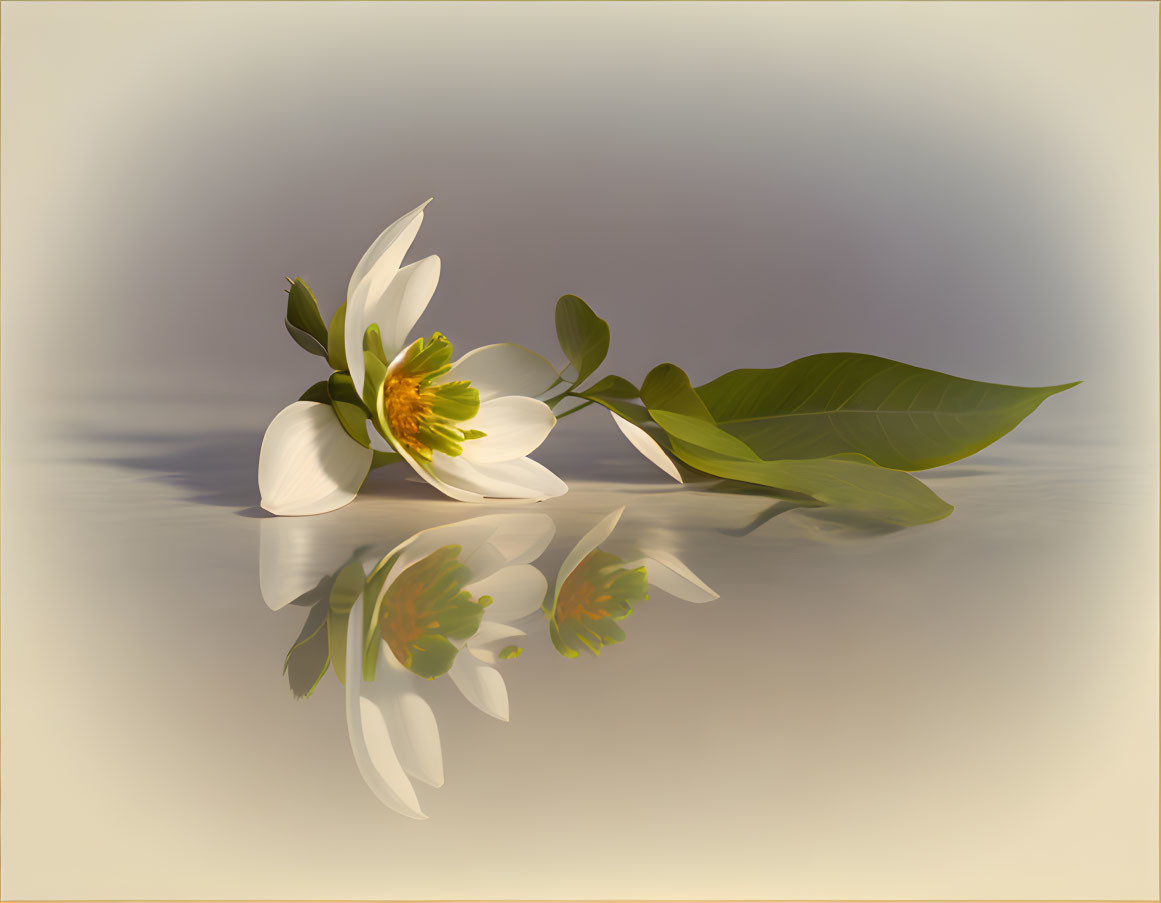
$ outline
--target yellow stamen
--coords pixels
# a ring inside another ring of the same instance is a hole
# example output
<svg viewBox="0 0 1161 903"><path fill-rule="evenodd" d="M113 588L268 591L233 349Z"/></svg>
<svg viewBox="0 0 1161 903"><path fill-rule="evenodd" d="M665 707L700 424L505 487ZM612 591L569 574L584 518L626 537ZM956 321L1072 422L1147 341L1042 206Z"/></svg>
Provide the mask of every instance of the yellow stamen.
<svg viewBox="0 0 1161 903"><path fill-rule="evenodd" d="M573 618L578 620L583 617L595 620L609 616L607 605L613 599L607 591L607 585L598 588L590 578L596 576L590 566L595 550L581 562L566 579L562 587L556 603L555 617L558 622Z"/></svg>
<svg viewBox="0 0 1161 903"><path fill-rule="evenodd" d="M401 442L413 450L419 452L425 451L426 447L416 437L422 420L431 413L430 401L419 388L421 380L415 377L405 376L390 376L384 384L384 398L387 418L392 434Z"/></svg>

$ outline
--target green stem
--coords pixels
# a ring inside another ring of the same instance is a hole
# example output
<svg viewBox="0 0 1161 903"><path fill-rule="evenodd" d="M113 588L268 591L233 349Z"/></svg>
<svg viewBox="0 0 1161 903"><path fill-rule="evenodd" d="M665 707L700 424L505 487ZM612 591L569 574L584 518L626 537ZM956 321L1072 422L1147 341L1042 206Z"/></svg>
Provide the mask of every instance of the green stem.
<svg viewBox="0 0 1161 903"><path fill-rule="evenodd" d="M558 420L584 408L594 403L592 400L586 400L585 402L562 413L556 415Z"/></svg>

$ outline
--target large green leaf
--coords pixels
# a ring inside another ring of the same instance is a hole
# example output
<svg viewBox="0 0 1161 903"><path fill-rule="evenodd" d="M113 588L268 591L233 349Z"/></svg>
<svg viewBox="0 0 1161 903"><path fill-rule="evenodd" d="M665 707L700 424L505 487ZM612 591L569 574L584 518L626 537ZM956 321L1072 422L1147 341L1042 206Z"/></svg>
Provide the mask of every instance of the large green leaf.
<svg viewBox="0 0 1161 903"><path fill-rule="evenodd" d="M311 290L301 278L296 278L291 284L288 294L288 302L285 323L287 330L297 343L309 352L327 358L327 328L320 314L316 298Z"/></svg>
<svg viewBox="0 0 1161 903"><path fill-rule="evenodd" d="M595 371L607 356L610 340L610 332L608 323L596 315L582 299L573 295L565 295L558 300L555 317L558 340L562 350L577 372L575 384L580 383Z"/></svg>
<svg viewBox="0 0 1161 903"><path fill-rule="evenodd" d="M882 466L900 470L920 470L946 464L973 454L1009 432L1048 397L1078 384L1072 383L1046 387L1028 388L968 380L870 355L853 353L829 353L809 356L775 369L736 369L696 389L711 418L729 434L743 441L763 459L823 458L842 453L860 453Z"/></svg>
<svg viewBox="0 0 1161 903"><path fill-rule="evenodd" d="M796 460L767 460L712 421L706 406L680 368L668 363L649 372L640 393L654 421L670 435L670 451L684 464L714 476L802 494L829 505L867 514L890 523L912 525L930 522L947 516L953 508L910 474L877 466L867 457L851 453Z"/></svg>
<svg viewBox="0 0 1161 903"><path fill-rule="evenodd" d="M674 438L672 444L672 452L687 465L716 476L804 494L833 507L859 512L886 522L903 526L912 526L940 520L952 513L953 507L909 473L883 468L863 456L852 454L826 458L772 461L741 460L718 454Z"/></svg>

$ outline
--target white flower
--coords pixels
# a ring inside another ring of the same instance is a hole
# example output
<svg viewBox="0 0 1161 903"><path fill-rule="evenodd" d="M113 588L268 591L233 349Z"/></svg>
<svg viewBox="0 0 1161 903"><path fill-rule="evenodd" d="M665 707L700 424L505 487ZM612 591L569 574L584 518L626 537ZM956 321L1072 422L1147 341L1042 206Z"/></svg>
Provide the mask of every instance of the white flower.
<svg viewBox="0 0 1161 903"><path fill-rule="evenodd" d="M603 646L623 641L626 635L616 623L631 614L633 603L646 598L650 586L689 602L702 603L716 599L720 596L671 553L657 548L642 550L631 544L618 555L600 547L608 542L624 511L622 507L605 516L582 538L566 557L559 570L553 594L544 607L549 620L550 637L557 650L567 657L576 657L581 646L599 655Z"/></svg>
<svg viewBox="0 0 1161 903"><path fill-rule="evenodd" d="M507 343L482 346L452 362L452 347L441 334L408 343L409 334L432 298L440 272L440 259L434 255L402 267L402 262L422 223L424 204L397 220L378 237L355 267L348 288L341 345L354 390L372 413L372 443L400 454L426 481L450 497L468 502L492 498L543 499L563 494L568 487L546 468L527 457L547 436L556 422L549 407L535 398L558 380L558 373L547 360L523 346ZM372 466L373 452L350 437L328 404L298 400L276 415L264 437L258 465L262 507L274 514L317 514L345 505L355 497Z"/></svg>
<svg viewBox="0 0 1161 903"><path fill-rule="evenodd" d="M507 722L509 711L507 688L495 664L498 658L511 656L510 640L525 633L509 623L537 610L544 597L548 582L530 563L541 554L555 532L551 521L545 514L494 514L418 533L384 557L379 578L373 570L365 594L355 602L347 622L345 662L346 713L353 754L362 777L380 801L393 810L413 818L424 818L412 780L438 787L443 784L443 758L435 715L420 691L427 682L414 671L432 665L431 650L439 645L416 635L415 626L427 603L440 601L423 595L425 587L445 602L442 612L455 612L448 603L447 577L454 576L451 595L479 600L491 599L477 628L470 636L452 639L457 650L448 674L469 703L496 718ZM382 639L377 639L375 678L367 680L364 606L373 606L370 623L383 625Z"/></svg>

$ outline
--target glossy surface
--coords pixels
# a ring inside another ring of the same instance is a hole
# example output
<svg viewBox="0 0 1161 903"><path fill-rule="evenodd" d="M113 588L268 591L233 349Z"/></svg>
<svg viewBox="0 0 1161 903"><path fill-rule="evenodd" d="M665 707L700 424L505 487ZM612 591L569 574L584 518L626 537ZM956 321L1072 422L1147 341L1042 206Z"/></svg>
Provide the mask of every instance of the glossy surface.
<svg viewBox="0 0 1161 903"><path fill-rule="evenodd" d="M965 462L928 474L958 511L939 524L881 535L813 510L771 514L770 499L677 487L636 454L607 420L584 413L563 423L541 456L573 485L568 496L529 508L460 505L384 471L352 506L319 518L266 518L253 508L256 432L198 427L199 407L169 408L149 431L118 424L132 408L86 408L54 435L7 453L4 507L4 806L6 893L45 897L243 897L832 896L1132 894L1145 886L1155 838L1156 621L1154 479L1141 456L1062 439L1048 418ZM394 546L416 531L491 512L532 511L550 516L556 535L538 563L552 587L560 563L584 532L623 504L615 536L674 553L722 597L699 606L655 592L622 622L626 642L569 660L554 651L541 614L522 621L524 655L500 664L512 706L508 724L472 708L445 676L425 686L443 745L444 786L416 786L428 821L414 822L383 807L360 777L348 740L341 687L331 672L308 700L293 700L281 667L307 609L266 607L258 582L275 546L282 570L338 567L357 545ZM52 868L67 849L69 869Z"/></svg>

